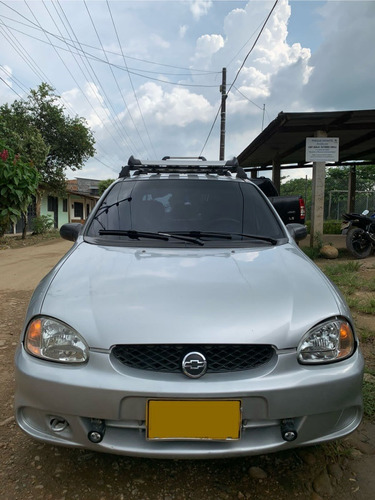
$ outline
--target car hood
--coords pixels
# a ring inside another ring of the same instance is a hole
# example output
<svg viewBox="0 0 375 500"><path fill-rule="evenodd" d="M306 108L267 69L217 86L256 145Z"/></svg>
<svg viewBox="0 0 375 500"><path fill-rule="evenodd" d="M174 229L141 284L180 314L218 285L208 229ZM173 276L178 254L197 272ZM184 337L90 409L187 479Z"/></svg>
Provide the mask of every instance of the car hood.
<svg viewBox="0 0 375 500"><path fill-rule="evenodd" d="M40 309L40 313L60 319L70 325L85 338L90 347L107 349L118 343L261 343L272 344L279 348L296 347L305 332L320 321L340 313L341 298L334 288L314 264L293 244L248 249L197 249L137 248L93 245L83 242L74 249L52 276Z"/></svg>

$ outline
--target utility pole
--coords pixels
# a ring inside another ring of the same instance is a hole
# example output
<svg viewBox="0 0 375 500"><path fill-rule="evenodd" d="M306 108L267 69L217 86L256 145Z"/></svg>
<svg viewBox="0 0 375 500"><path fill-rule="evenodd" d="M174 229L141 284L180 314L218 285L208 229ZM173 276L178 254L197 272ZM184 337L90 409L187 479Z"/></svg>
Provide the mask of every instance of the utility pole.
<svg viewBox="0 0 375 500"><path fill-rule="evenodd" d="M222 83L220 89L222 95L221 102L221 116L220 139L220 147L219 160L224 160L225 152L225 133L226 111L226 100L227 96L226 91L226 68L222 68Z"/></svg>

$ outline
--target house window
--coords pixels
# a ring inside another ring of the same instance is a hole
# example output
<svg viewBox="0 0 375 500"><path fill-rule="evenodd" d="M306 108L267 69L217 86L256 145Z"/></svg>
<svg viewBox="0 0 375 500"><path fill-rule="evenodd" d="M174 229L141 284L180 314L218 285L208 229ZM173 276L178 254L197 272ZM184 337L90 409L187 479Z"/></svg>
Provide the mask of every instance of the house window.
<svg viewBox="0 0 375 500"><path fill-rule="evenodd" d="M90 205L88 204L86 204L86 216L87 218L90 212Z"/></svg>
<svg viewBox="0 0 375 500"><path fill-rule="evenodd" d="M63 199L63 212L67 212L67 204L68 200L67 199Z"/></svg>
<svg viewBox="0 0 375 500"><path fill-rule="evenodd" d="M74 217L76 218L83 219L83 203L75 202L74 203Z"/></svg>

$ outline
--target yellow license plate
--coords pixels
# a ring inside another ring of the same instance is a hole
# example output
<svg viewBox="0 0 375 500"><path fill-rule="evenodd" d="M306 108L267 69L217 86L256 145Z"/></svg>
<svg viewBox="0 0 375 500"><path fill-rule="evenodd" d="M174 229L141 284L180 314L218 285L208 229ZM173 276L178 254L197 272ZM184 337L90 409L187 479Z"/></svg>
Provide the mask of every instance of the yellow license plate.
<svg viewBox="0 0 375 500"><path fill-rule="evenodd" d="M237 400L181 400L177 401L163 400L149 400L147 406L147 439L187 440L234 440L239 439L240 435L241 413L241 401Z"/></svg>

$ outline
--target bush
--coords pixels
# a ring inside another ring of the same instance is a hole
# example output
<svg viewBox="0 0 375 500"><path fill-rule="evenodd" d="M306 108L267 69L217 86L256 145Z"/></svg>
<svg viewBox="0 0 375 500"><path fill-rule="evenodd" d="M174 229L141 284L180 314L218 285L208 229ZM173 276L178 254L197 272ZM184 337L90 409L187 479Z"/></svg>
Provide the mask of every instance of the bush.
<svg viewBox="0 0 375 500"><path fill-rule="evenodd" d="M341 234L341 226L342 222L341 221L333 220L325 220L323 224L323 234ZM311 221L307 221L306 224L308 232L309 233L310 233L311 223Z"/></svg>
<svg viewBox="0 0 375 500"><path fill-rule="evenodd" d="M342 223L341 221L333 220L328 220L324 222L324 234L341 234L341 227Z"/></svg>
<svg viewBox="0 0 375 500"><path fill-rule="evenodd" d="M44 215L36 217L35 217L32 222L33 234L44 234L48 231L53 228L54 224L54 223L53 219L49 216Z"/></svg>

